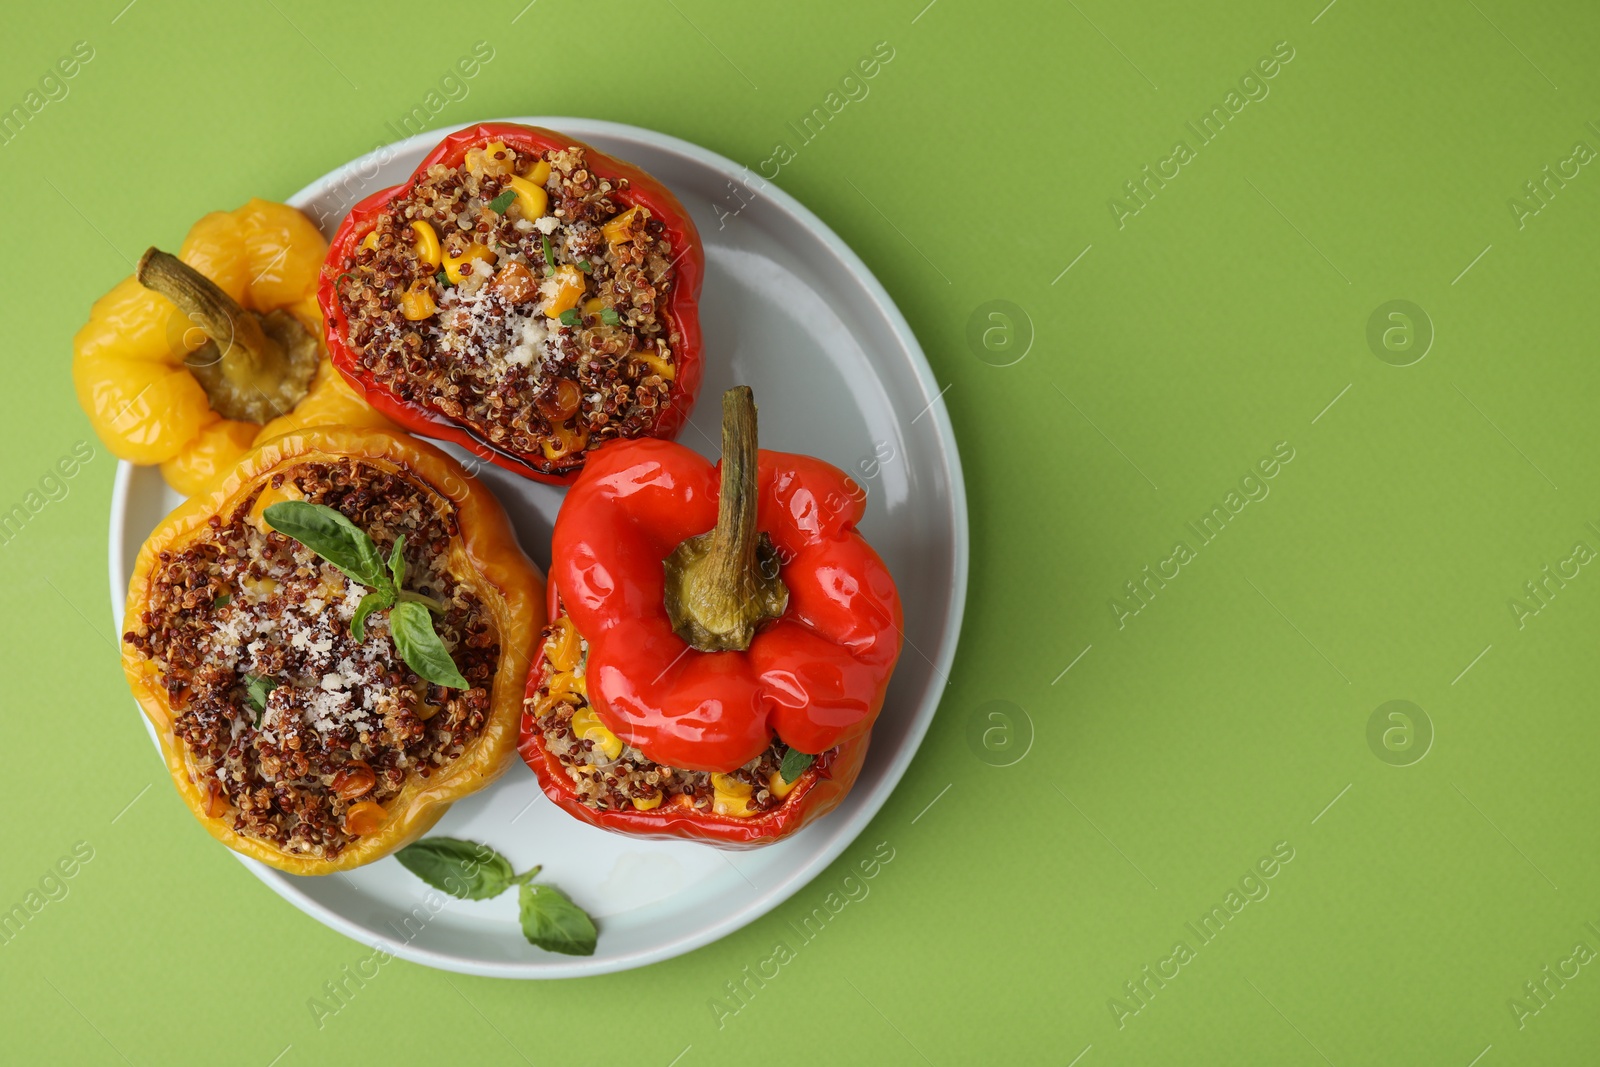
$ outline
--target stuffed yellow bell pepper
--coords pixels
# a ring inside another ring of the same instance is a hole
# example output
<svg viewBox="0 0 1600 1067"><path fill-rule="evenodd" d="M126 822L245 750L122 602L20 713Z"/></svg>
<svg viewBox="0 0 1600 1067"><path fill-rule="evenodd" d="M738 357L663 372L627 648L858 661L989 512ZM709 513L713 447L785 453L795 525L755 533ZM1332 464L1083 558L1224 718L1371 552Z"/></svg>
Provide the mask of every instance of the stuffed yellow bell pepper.
<svg viewBox="0 0 1600 1067"><path fill-rule="evenodd" d="M141 259L137 272L95 303L88 322L75 336L73 374L78 397L98 435L113 454L137 464L160 464L167 483L186 496L202 492L257 443L304 426L338 424L385 428L393 424L372 410L329 365L322 344L322 318L315 294L327 243L303 213L286 205L254 199L235 211L210 213L194 224L176 257L152 248Z"/></svg>
<svg viewBox="0 0 1600 1067"><path fill-rule="evenodd" d="M123 665L130 687L157 734L169 772L183 800L209 833L236 851L292 874L312 875L352 869L389 854L424 834L453 802L486 786L513 761L527 667L535 651L545 582L520 549L508 519L492 493L445 453L402 434L332 425L285 434L250 452L211 488L174 509L145 543L134 567L123 624Z"/></svg>

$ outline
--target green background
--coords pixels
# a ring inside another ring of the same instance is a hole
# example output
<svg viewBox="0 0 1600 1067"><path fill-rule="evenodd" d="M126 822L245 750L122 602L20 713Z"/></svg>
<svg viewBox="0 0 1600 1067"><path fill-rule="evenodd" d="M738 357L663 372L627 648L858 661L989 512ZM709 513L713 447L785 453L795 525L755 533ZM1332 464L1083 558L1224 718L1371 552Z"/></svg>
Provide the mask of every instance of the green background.
<svg viewBox="0 0 1600 1067"><path fill-rule="evenodd" d="M1590 4L1455 3L980 4L957 0L753 6L695 0L382 5L381 16L288 0L242 5L116 0L13 8L0 47L0 108L16 105L79 39L95 56L0 152L9 317L0 509L21 501L88 430L68 387L70 334L148 242L174 246L201 212L282 196L373 145L480 39L496 54L436 124L513 114L579 114L657 128L756 167L880 40L895 57L776 178L839 232L880 277L925 345L961 443L971 503L972 576L963 641L938 718L900 789L840 863L766 919L691 955L619 976L526 984L449 975L396 961L320 1030L306 1002L368 951L296 912L196 829L157 771L118 669L106 603L105 534L114 462L103 450L0 551L7 696L0 907L10 909L80 840L95 856L0 954L0 1017L11 1062L123 1063L594 1062L600 1049L643 1064L869 1062L1491 1064L1593 1062L1600 1025L1600 966L1590 963L1534 1001L1522 986L1600 939L1594 644L1600 624L1600 498L1595 491L1596 165L1531 199L1523 185L1600 139L1600 13ZM720 1028L710 1004L882 841L895 851L870 888ZM1282 41L1294 58L1203 148L1188 129ZM1208 945L1188 929L1282 841L1294 856ZM1189 528L1282 441L1294 456L1208 545ZM1183 138L1197 154L1120 227L1110 201ZM1182 540L1195 554L1135 615L1125 588ZM1123 990L1183 940L1194 954L1142 1007ZM1421 307L1390 336L1395 352L1368 344L1368 318L1393 299ZM1368 719L1391 699L1420 707L1387 738L1368 744ZM1578 573L1534 600L1523 589L1548 566ZM986 318L991 300L1017 305L1008 322Z"/></svg>

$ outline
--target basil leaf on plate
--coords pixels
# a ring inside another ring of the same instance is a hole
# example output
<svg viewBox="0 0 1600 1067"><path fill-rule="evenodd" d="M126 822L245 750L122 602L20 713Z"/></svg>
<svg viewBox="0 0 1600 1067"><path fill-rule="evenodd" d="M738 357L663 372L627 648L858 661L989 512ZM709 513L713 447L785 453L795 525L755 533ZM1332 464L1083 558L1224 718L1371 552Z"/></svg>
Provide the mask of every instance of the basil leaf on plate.
<svg viewBox="0 0 1600 1067"><path fill-rule="evenodd" d="M264 510L263 516L273 529L300 542L354 580L370 587L381 588L386 576L382 557L371 538L339 511L329 506L295 500L275 503Z"/></svg>
<svg viewBox="0 0 1600 1067"><path fill-rule="evenodd" d="M548 951L577 956L588 956L594 953L597 940L597 930L591 918L558 889L546 884L522 884L519 889L521 925L526 939L531 943Z"/></svg>
<svg viewBox="0 0 1600 1067"><path fill-rule="evenodd" d="M511 862L487 845L468 840L440 837L433 837L410 844L395 854L399 862L427 884L461 899L482 900L497 896L512 884L514 873Z"/></svg>
<svg viewBox="0 0 1600 1067"><path fill-rule="evenodd" d="M397 650L404 661L420 677L437 685L466 690L471 687L458 671L449 653L433 628L430 612L423 604L412 601L401 601L394 606L390 614L390 629Z"/></svg>
<svg viewBox="0 0 1600 1067"><path fill-rule="evenodd" d="M516 198L516 193L514 189L507 189L489 202L488 206L497 213L504 215Z"/></svg>
<svg viewBox="0 0 1600 1067"><path fill-rule="evenodd" d="M778 773L785 783L792 783L810 766L815 759L814 755L803 753L793 748L789 748L786 752L781 763Z"/></svg>

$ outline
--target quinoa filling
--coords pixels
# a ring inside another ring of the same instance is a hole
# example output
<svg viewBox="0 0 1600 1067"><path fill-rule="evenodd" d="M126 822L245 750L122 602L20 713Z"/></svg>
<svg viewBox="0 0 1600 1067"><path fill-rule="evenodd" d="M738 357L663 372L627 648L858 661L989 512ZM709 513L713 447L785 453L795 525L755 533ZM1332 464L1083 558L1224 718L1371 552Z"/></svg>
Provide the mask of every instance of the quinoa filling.
<svg viewBox="0 0 1600 1067"><path fill-rule="evenodd" d="M304 463L277 474L227 516L213 516L203 533L180 550L162 553L152 580L149 607L123 639L152 664L169 695L176 737L185 745L191 774L207 798L207 816L224 818L235 831L297 855L333 859L363 833L373 830L412 774L426 778L460 756L485 728L500 650L496 630L480 598L448 569L449 550L459 530L449 504L402 472L347 459ZM336 508L367 532L386 554L403 534L407 588L444 602L448 610L434 619L434 628L472 689L453 690L426 682L408 668L391 641L387 611L370 615L360 644L350 634L350 621L367 590L298 542L270 530L259 515L266 502L297 497Z"/></svg>
<svg viewBox="0 0 1600 1067"><path fill-rule="evenodd" d="M347 339L368 372L401 399L435 410L497 447L555 468L599 441L651 431L670 395L681 337L665 308L674 280L674 251L662 222L643 207L624 208L618 200L630 183L600 178L587 168L582 147L540 153L514 150L498 142L470 150L460 167L434 166L384 209L373 232L342 266L338 295L348 322Z"/></svg>
<svg viewBox="0 0 1600 1067"><path fill-rule="evenodd" d="M735 817L755 817L780 807L795 783L785 783L778 772L788 747L775 738L763 753L734 772L724 774L675 768L654 762L605 728L588 704L585 677L587 642L579 637L569 618L563 615L544 631L545 678L538 691L525 700L525 708L541 730L545 748L560 761L583 804L597 810L652 810L676 807Z"/></svg>

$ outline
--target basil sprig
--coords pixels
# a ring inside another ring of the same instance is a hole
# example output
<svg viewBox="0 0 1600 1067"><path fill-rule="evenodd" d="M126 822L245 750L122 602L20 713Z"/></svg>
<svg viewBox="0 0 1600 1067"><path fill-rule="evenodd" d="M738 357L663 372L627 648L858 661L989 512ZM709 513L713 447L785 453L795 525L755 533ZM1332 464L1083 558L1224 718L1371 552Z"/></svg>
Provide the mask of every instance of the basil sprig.
<svg viewBox="0 0 1600 1067"><path fill-rule="evenodd" d="M442 613L447 607L439 601L402 588L405 575L404 536L398 538L386 562L372 539L338 510L324 505L292 500L275 503L264 510L263 517L274 530L296 540L332 564L352 580L373 590L359 601L350 629L357 643L365 640L365 620L375 611L390 610L390 626L394 644L402 659L418 676L434 684L459 689L470 689L433 627L430 610Z"/></svg>
<svg viewBox="0 0 1600 1067"><path fill-rule="evenodd" d="M588 956L594 954L598 933L594 921L563 892L552 885L531 882L543 870L538 865L518 876L509 860L485 844L463 839L432 837L407 846L395 854L400 863L428 884L460 899L475 900L491 899L514 885L519 888L520 922L526 940L544 950L570 955Z"/></svg>
<svg viewBox="0 0 1600 1067"><path fill-rule="evenodd" d="M792 783L810 766L815 759L814 755L803 753L790 747L785 754L779 768L779 774L785 784Z"/></svg>

